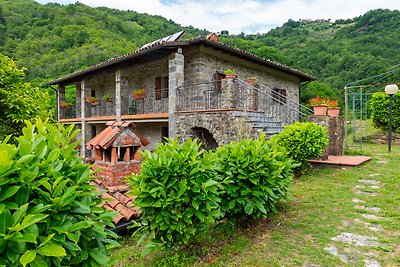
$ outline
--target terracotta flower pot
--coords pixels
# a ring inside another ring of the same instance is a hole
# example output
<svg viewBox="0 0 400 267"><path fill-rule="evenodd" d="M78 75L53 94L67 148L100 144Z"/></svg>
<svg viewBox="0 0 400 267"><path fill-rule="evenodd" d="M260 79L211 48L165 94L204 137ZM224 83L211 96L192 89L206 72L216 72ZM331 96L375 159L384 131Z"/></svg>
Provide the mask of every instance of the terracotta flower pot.
<svg viewBox="0 0 400 267"><path fill-rule="evenodd" d="M251 78L247 79L247 83L250 85L254 85L256 80L257 79L249 79Z"/></svg>
<svg viewBox="0 0 400 267"><path fill-rule="evenodd" d="M321 105L317 106L313 106L314 114L316 116L326 116L327 110L328 107L325 105Z"/></svg>
<svg viewBox="0 0 400 267"><path fill-rule="evenodd" d="M336 108L328 108L327 113L329 117L338 117L340 112L340 108L338 107L334 107Z"/></svg>
<svg viewBox="0 0 400 267"><path fill-rule="evenodd" d="M142 99L146 98L145 97L144 93L143 95L133 95L136 100Z"/></svg>
<svg viewBox="0 0 400 267"><path fill-rule="evenodd" d="M228 74L224 77L226 77L226 79L230 79L237 78L237 75L235 74Z"/></svg>

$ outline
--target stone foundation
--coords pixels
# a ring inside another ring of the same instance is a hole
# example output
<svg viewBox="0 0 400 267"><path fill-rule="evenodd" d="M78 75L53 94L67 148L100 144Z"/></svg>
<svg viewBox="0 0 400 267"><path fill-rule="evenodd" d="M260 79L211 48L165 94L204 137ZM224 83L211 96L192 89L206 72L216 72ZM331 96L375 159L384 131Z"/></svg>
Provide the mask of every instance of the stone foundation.
<svg viewBox="0 0 400 267"><path fill-rule="evenodd" d="M325 159L330 155L338 156L343 155L344 146L343 148L345 131L344 124L344 117L340 117L318 116L310 116L310 121L318 124L319 125L323 126L327 129L329 142L327 147L325 150L323 157Z"/></svg>
<svg viewBox="0 0 400 267"><path fill-rule="evenodd" d="M194 112L190 113L182 112L176 113L176 123L179 137L182 141L188 138L196 138L196 131L192 128L203 128L209 131L219 146L227 144L232 141L238 141L243 139L257 136L257 134L248 123L246 118L234 116L234 111L219 111L217 112Z"/></svg>
<svg viewBox="0 0 400 267"><path fill-rule="evenodd" d="M126 186L125 177L130 175L133 173L139 173L140 169L141 161L137 160L127 162L118 162L114 163L104 162L97 162L93 165L93 169L101 168L102 170L97 173L99 180L107 186L105 187L113 187Z"/></svg>

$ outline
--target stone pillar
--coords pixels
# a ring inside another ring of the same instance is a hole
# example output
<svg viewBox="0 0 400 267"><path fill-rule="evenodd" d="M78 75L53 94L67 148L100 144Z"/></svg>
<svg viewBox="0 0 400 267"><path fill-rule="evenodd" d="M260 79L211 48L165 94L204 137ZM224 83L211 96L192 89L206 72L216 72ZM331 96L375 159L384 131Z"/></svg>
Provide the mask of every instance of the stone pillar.
<svg viewBox="0 0 400 267"><path fill-rule="evenodd" d="M59 122L60 120L65 118L65 109L62 109L60 106L61 103L64 102L65 102L65 88L63 85L59 85L57 92L57 108L56 106L57 112L57 118Z"/></svg>
<svg viewBox="0 0 400 267"><path fill-rule="evenodd" d="M176 96L177 87L184 85L184 56L182 53L182 49L179 47L177 53L171 54L169 58L169 108L168 110L169 114L169 118L168 122L169 126L169 138L175 138L177 131L175 114L177 101Z"/></svg>
<svg viewBox="0 0 400 267"><path fill-rule="evenodd" d="M81 142L80 153L82 158L85 158L86 154L86 137L85 139L86 133L86 109L85 105L86 103L85 98L86 100L87 93L88 87L87 89L87 84L84 79L81 82L81 91L80 100L81 107L80 105L81 123Z"/></svg>
<svg viewBox="0 0 400 267"><path fill-rule="evenodd" d="M323 126L327 129L329 142L322 158L327 158L328 155L333 155L338 156L343 155L344 131L345 131L344 126L344 117L340 117L318 116L311 116L309 120L318 124L319 125Z"/></svg>
<svg viewBox="0 0 400 267"><path fill-rule="evenodd" d="M116 121L121 121L121 85L122 81L121 70L117 70L115 73L115 107Z"/></svg>
<svg viewBox="0 0 400 267"><path fill-rule="evenodd" d="M225 108L238 108L238 100L235 94L235 88L238 89L236 83L236 79L232 78L227 78L222 80L221 81L221 89L222 91L220 108L224 109Z"/></svg>

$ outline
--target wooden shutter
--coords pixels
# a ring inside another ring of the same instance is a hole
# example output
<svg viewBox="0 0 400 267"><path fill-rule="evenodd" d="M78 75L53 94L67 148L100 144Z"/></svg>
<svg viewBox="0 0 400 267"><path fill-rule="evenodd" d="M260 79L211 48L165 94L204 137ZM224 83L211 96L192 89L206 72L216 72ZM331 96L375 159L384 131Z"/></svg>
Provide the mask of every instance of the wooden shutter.
<svg viewBox="0 0 400 267"><path fill-rule="evenodd" d="M169 96L169 77L167 76L165 77L163 77L163 86L162 91L163 89L162 98L168 98Z"/></svg>
<svg viewBox="0 0 400 267"><path fill-rule="evenodd" d="M155 98L156 100L160 100L161 98L161 77L156 77L155 80Z"/></svg>

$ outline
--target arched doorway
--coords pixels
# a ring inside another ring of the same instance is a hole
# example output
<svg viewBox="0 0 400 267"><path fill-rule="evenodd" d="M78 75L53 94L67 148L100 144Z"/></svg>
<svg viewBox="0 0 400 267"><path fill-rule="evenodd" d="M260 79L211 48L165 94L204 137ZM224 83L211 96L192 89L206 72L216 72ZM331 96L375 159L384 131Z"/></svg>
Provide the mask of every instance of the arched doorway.
<svg viewBox="0 0 400 267"><path fill-rule="evenodd" d="M192 128L193 134L193 136L200 140L202 143L202 147L207 150L212 150L217 148L218 147L218 143L217 142L210 131L205 128L199 127L194 127Z"/></svg>

